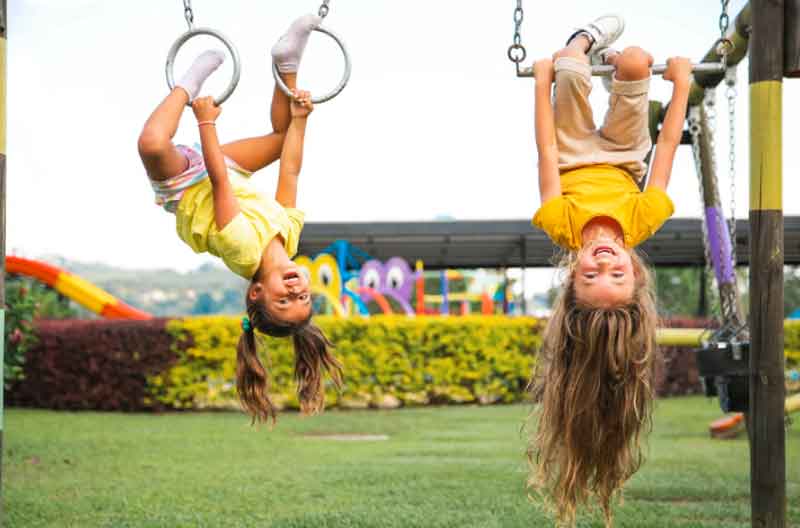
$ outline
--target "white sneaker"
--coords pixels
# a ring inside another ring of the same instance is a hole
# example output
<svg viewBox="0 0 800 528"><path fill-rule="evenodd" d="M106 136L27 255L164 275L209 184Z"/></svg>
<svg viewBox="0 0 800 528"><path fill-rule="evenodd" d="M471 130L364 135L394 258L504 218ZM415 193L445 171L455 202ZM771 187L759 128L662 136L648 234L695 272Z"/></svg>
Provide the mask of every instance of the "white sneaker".
<svg viewBox="0 0 800 528"><path fill-rule="evenodd" d="M580 28L569 37L568 42L578 35L583 34L587 34L592 41L586 54L591 54L603 48L607 48L617 40L623 32L625 27L624 19L618 15L605 15L600 17Z"/></svg>

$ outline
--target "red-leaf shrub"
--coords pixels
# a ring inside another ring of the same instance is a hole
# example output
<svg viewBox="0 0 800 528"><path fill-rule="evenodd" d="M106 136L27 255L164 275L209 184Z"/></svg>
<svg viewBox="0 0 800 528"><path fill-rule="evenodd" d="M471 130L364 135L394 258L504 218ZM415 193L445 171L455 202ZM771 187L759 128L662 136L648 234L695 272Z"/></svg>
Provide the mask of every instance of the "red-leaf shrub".
<svg viewBox="0 0 800 528"><path fill-rule="evenodd" d="M24 368L24 380L7 388L6 401L8 405L69 410L96 410L119 411L159 410L159 404L150 400L146 391L148 377L165 371L178 359L172 349L174 340L165 329L167 318L144 321L104 320L84 320L36 321L38 344L28 352Z"/></svg>

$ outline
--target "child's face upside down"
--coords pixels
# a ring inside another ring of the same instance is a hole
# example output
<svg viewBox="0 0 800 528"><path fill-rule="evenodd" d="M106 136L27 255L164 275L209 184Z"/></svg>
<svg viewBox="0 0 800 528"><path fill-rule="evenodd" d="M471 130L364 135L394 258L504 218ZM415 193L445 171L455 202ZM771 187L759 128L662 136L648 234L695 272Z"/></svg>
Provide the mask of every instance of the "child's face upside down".
<svg viewBox="0 0 800 528"><path fill-rule="evenodd" d="M264 290L263 301L267 310L271 316L278 320L290 323L297 323L308 319L311 309L311 298L308 279L293 262L289 261L288 265L269 270L261 284Z"/></svg>
<svg viewBox="0 0 800 528"><path fill-rule="evenodd" d="M611 238L604 237L593 240L585 245L580 251L574 273L574 287L577 300L590 306L606 308L625 304L633 298L635 283L635 275L631 257L628 251Z"/></svg>

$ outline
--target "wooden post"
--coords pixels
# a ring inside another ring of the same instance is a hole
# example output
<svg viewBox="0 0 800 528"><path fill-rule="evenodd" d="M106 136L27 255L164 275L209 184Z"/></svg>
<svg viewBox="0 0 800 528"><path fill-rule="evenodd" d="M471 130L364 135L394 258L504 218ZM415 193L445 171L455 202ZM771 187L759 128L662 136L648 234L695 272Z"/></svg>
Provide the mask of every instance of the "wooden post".
<svg viewBox="0 0 800 528"><path fill-rule="evenodd" d="M7 70L6 65L7 43L7 0L0 0L0 526L4 518L2 509L3 499L2 487L3 473L2 469L4 406L3 395L4 389L3 382L4 378L5 308L5 273L6 199L6 118Z"/></svg>
<svg viewBox="0 0 800 528"><path fill-rule="evenodd" d="M786 524L786 471L784 418L783 281L784 250L783 243L782 178L782 80L784 69L784 2L780 0L751 0L752 32L750 39L750 316L751 342L750 365L750 417L751 433L750 456L751 480L751 526L761 528L784 528Z"/></svg>
<svg viewBox="0 0 800 528"><path fill-rule="evenodd" d="M785 30L784 45L784 73L786 77L800 78L800 0L784 0L785 4L784 19Z"/></svg>

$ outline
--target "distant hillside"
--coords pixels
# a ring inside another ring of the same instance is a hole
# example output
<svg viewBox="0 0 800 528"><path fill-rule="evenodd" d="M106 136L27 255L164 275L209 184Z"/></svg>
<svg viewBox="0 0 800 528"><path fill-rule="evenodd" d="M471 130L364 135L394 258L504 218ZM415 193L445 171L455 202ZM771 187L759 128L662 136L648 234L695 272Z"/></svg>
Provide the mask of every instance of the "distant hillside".
<svg viewBox="0 0 800 528"><path fill-rule="evenodd" d="M184 273L169 269L147 270L123 269L110 266L106 264L74 261L58 256L46 256L38 259L50 264L58 266L87 280L133 306L158 316L190 315L195 314L240 313L244 311L244 293L247 285L246 281L222 267L207 263L192 271Z"/></svg>

